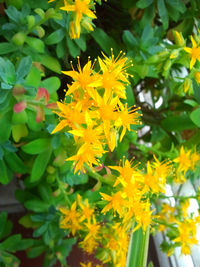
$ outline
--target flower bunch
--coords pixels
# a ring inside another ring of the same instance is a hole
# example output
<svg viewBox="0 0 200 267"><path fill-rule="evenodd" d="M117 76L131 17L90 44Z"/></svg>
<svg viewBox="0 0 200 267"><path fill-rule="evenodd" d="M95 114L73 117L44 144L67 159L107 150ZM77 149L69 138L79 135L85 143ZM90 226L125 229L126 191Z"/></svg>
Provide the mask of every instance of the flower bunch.
<svg viewBox="0 0 200 267"><path fill-rule="evenodd" d="M103 54L104 58L98 58L98 62L100 67L99 71L94 71L94 64L89 59L85 66L81 70L80 62L78 58L78 68L77 72L72 66L73 71L63 71L63 73L73 78L73 83L69 85L66 94L71 99L69 103L65 102L57 102L60 112L56 112L61 119L60 123L56 126L52 133L56 133L64 128L73 135L77 148L77 153L66 160L75 162L75 172L79 171L84 171L84 163L91 168L100 165L100 157L109 150L113 151L117 144L118 140L122 140L127 130L131 131L131 125L138 125L140 115L137 111L139 108L132 107L128 108L127 104L123 104L122 100L126 98L126 86L129 82L127 78L129 75L126 71L127 67L131 64L121 51L116 59L112 53L111 59Z"/></svg>
<svg viewBox="0 0 200 267"><path fill-rule="evenodd" d="M94 25L91 21L96 18L96 16L92 10L94 10L94 1L88 0L64 0L64 6L60 7L61 10L67 11L70 15L69 34L72 40L73 39L79 38L83 28L84 28L88 31L93 31L94 29ZM49 3L56 1L54 0L50 0Z"/></svg>
<svg viewBox="0 0 200 267"><path fill-rule="evenodd" d="M124 160L120 166L110 166L109 168L119 173L114 175L112 190L112 194L107 194L100 189L100 194L103 198L99 203L100 207L104 206L101 212L102 215L98 214L95 210L89 203L87 199L83 200L79 194L73 203L70 208L60 208L60 212L63 214L63 218L60 223L61 228L68 229L74 236L77 232L82 241L79 242L80 247L86 252L90 254L96 252L97 258L99 258L103 263L112 262L114 266L125 266L126 262L126 257L128 249L129 236L132 231L136 231L141 226L145 232L147 228L152 223L152 219L155 217L152 213L150 198L150 194L163 192L164 185L167 177L171 171L170 166L167 162L159 162L157 158L154 156L155 161L148 164L147 171L139 169L136 165L134 168L129 160ZM154 175L158 179L151 182L157 184L155 190L153 186L147 186L146 180L151 178L150 175ZM98 209L98 203L96 206L96 210Z"/></svg>
<svg viewBox="0 0 200 267"><path fill-rule="evenodd" d="M192 152L192 150L185 151L183 146L182 146L179 153L179 156L174 159L173 162L177 163L176 168L176 176L175 181L178 182L182 183L186 181L185 175L188 170L194 170L198 161L200 160L200 156L196 151Z"/></svg>
<svg viewBox="0 0 200 267"><path fill-rule="evenodd" d="M163 250L169 255L173 254L175 247L181 247L181 253L186 255L191 253L192 246L198 244L197 235L197 230L199 226L200 222L200 214L194 215L194 213L189 213L189 208L190 204L189 197L180 196L175 206L172 206L168 203L163 203L161 209L162 210L158 213L158 217L160 222L159 231L166 231L167 235L171 242L164 242L162 245ZM197 198L194 195L193 198Z"/></svg>

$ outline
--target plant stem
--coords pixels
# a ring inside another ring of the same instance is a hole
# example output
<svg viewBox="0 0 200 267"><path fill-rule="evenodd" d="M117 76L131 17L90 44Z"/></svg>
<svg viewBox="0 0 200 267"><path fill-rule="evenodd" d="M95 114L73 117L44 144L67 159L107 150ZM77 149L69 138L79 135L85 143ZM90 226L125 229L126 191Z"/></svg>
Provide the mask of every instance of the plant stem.
<svg viewBox="0 0 200 267"><path fill-rule="evenodd" d="M99 174L94 171L92 171L90 167L87 165L85 165L84 168L86 169L89 176L95 179L99 182L105 183L111 185L113 185L114 181L114 177L112 176L108 177L107 175L107 177L103 177L103 176Z"/></svg>

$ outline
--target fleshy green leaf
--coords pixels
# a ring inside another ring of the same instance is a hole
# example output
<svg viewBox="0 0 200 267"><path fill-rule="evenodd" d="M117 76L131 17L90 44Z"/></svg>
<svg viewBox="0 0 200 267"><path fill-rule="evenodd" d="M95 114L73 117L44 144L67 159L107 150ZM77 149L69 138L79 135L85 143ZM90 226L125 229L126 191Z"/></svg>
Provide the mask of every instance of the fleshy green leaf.
<svg viewBox="0 0 200 267"><path fill-rule="evenodd" d="M139 0L136 5L138 7L143 9L147 7L153 3L153 0Z"/></svg>
<svg viewBox="0 0 200 267"><path fill-rule="evenodd" d="M29 72L31 68L32 64L32 60L30 56L29 56L22 58L20 61L16 71L17 79L18 81L20 78L24 78Z"/></svg>
<svg viewBox="0 0 200 267"><path fill-rule="evenodd" d="M199 127L200 127L200 108L199 108L195 110L190 114L190 118L194 123L195 124Z"/></svg>
<svg viewBox="0 0 200 267"><path fill-rule="evenodd" d="M25 145L24 145L21 147L23 151L27 153L28 154L37 154L41 153L45 151L49 148L50 144L50 139L48 138L40 138L35 140L34 140Z"/></svg>
<svg viewBox="0 0 200 267"><path fill-rule="evenodd" d="M40 59L41 64L42 64L47 68L55 72L60 74L61 70L61 67L59 61L55 58L51 56L47 55L42 55L41 54Z"/></svg>
<svg viewBox="0 0 200 267"><path fill-rule="evenodd" d="M40 153L36 158L34 162L30 178L30 181L31 183L39 181L43 174L44 174L45 170L50 158L52 151L52 149L50 148L44 152Z"/></svg>
<svg viewBox="0 0 200 267"><path fill-rule="evenodd" d="M157 4L158 10L159 15L163 23L164 29L167 29L168 25L168 19L169 21L168 16L168 15L164 0L158 0Z"/></svg>
<svg viewBox="0 0 200 267"><path fill-rule="evenodd" d="M18 47L15 45L11 43L5 42L1 42L0 45L0 55L7 54L15 51L18 50Z"/></svg>
<svg viewBox="0 0 200 267"><path fill-rule="evenodd" d="M60 42L61 42L65 35L64 31L61 29L59 29L57 30L52 33L45 39L45 43L48 45L56 44Z"/></svg>
<svg viewBox="0 0 200 267"><path fill-rule="evenodd" d="M43 41L37 38L33 37L27 37L26 39L26 43L32 48L38 52L41 53L45 52L44 51L45 46Z"/></svg>

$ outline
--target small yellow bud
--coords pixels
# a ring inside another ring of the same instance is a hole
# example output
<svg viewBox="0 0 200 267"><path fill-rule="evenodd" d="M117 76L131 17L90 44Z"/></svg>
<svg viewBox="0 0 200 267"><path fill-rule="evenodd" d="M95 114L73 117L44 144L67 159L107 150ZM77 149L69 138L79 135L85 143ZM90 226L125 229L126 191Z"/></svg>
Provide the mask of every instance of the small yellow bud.
<svg viewBox="0 0 200 267"><path fill-rule="evenodd" d="M194 77L197 83L200 83L200 72L195 72Z"/></svg>
<svg viewBox="0 0 200 267"><path fill-rule="evenodd" d="M184 46L185 45L185 41L182 35L183 34L176 31L174 31L174 35L175 43L180 46Z"/></svg>
<svg viewBox="0 0 200 267"><path fill-rule="evenodd" d="M186 79L184 82L184 84L183 88L185 93L192 91L191 90L191 80L190 79Z"/></svg>

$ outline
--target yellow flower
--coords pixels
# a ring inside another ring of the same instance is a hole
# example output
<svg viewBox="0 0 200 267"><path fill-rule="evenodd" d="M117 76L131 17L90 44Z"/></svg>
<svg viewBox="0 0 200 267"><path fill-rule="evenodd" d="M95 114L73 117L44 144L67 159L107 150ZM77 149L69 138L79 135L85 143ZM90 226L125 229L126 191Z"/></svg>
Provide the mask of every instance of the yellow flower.
<svg viewBox="0 0 200 267"><path fill-rule="evenodd" d="M178 237L173 240L175 242L176 242L180 243L181 249L181 253L186 255L189 254L190 254L190 250L191 246L198 243L198 241L196 238L197 231L196 226L196 221L192 219L186 219L182 222L177 222L178 226Z"/></svg>
<svg viewBox="0 0 200 267"><path fill-rule="evenodd" d="M78 203L81 209L81 212L82 216L80 217L80 221L84 221L86 219L89 221L94 213L94 208L91 208L88 202L88 199L84 199L86 200L84 201L81 200L81 197L78 193L77 200L78 198Z"/></svg>
<svg viewBox="0 0 200 267"><path fill-rule="evenodd" d="M99 65L102 72L101 76L102 78L101 82L99 84L100 87L104 88L105 92L106 99L110 97L113 93L119 97L120 98L126 99L125 86L125 84L128 84L129 82L127 78L129 76L125 71L130 64L125 64L128 60L124 55L123 53L121 57L121 51L119 55L116 59L115 59L111 49L112 56L111 54L111 59L107 57L103 54L104 55L104 59L98 58Z"/></svg>
<svg viewBox="0 0 200 267"><path fill-rule="evenodd" d="M119 101L119 107L120 107L117 120L115 122L115 126L119 127L120 129L121 125L123 128L122 132L120 136L120 143L123 138L126 132L126 130L131 131L130 125L137 125L139 124L139 120L140 114L135 111L141 108L136 108L131 110L132 106L129 111L126 105L128 104L124 105Z"/></svg>
<svg viewBox="0 0 200 267"><path fill-rule="evenodd" d="M101 226L100 224L96 222L96 219L94 215L91 220L90 219L87 223L83 224L87 227L87 231L89 231L85 238L85 241L90 239L91 238L97 239L100 237L98 236Z"/></svg>
<svg viewBox="0 0 200 267"><path fill-rule="evenodd" d="M181 210L183 214L183 217L187 217L188 213L188 210L190 203L189 199L185 200L182 204L181 202Z"/></svg>
<svg viewBox="0 0 200 267"><path fill-rule="evenodd" d="M108 201L109 203L105 206L101 212L104 213L105 213L110 210L113 209L115 213L116 211L121 217L122 215L122 214L124 206L124 202L125 202L123 198L122 197L120 192L115 193L114 195L110 196L104 193L101 193L100 191L100 193L104 200Z"/></svg>
<svg viewBox="0 0 200 267"><path fill-rule="evenodd" d="M103 148L99 147L96 147L86 143L81 146L76 155L70 157L65 160L68 161L74 161L75 168L74 172L81 171L85 172L84 167L84 163L88 165L89 167L93 169L93 165L99 166L99 159L96 158L101 157L102 157L102 154L106 152Z"/></svg>
<svg viewBox="0 0 200 267"><path fill-rule="evenodd" d="M76 235L75 234L78 230L82 229L82 227L80 223L80 213L76 210L77 206L77 202L75 201L72 205L70 209L63 208L59 208L59 210L64 216L60 223L61 228L66 229L67 229L71 230L72 234L72 235Z"/></svg>
<svg viewBox="0 0 200 267"><path fill-rule="evenodd" d="M180 150L180 153L178 157L173 160L174 162L179 164L178 167L178 171L183 171L184 173L189 169L191 168L193 164L190 157L191 152L190 150L186 152L185 151L183 145Z"/></svg>
<svg viewBox="0 0 200 267"><path fill-rule="evenodd" d="M75 125L81 124L85 122L85 118L84 114L81 109L81 105L78 103L73 103L67 104L67 105L60 102L57 102L57 105L60 110L60 112L55 112L59 117L63 118L55 128L52 132L51 134L53 134L59 131L60 131L67 126L75 128L77 126Z"/></svg>
<svg viewBox="0 0 200 267"><path fill-rule="evenodd" d="M98 81L99 77L99 75L95 75L92 70L93 67L91 61L88 61L88 62L81 70L80 61L78 57L78 71L75 71L72 65L73 70L71 71L62 71L62 73L73 78L74 82L73 81L72 85L68 86L68 90L66 94L67 95L74 93L76 90L81 89L83 93L90 89L91 88L93 88L96 81Z"/></svg>
<svg viewBox="0 0 200 267"><path fill-rule="evenodd" d="M91 237L89 238L82 240L84 241L79 242L79 244L84 251L90 254L94 253L94 252L97 248L99 245L99 243L94 239L96 238Z"/></svg>
<svg viewBox="0 0 200 267"><path fill-rule="evenodd" d="M190 168L194 169L196 164L200 159L200 153L199 155L196 151L196 147L194 151L194 152L191 153L191 157L192 167Z"/></svg>
<svg viewBox="0 0 200 267"><path fill-rule="evenodd" d="M196 60L200 61L200 48L197 44L193 37L194 36L191 36L192 46L192 48L186 47L184 49L186 52L190 54L191 58L190 65L190 69L192 69L192 68L196 62Z"/></svg>
<svg viewBox="0 0 200 267"><path fill-rule="evenodd" d="M72 12L75 17L75 20L73 25L71 24L70 26L74 28L70 31L74 33L70 36L73 38L78 38L80 37L81 29L81 22L83 18L84 15L92 19L96 18L96 15L90 10L92 7L92 5L90 0L75 0L71 5L70 1L66 0L64 0L64 5L61 9L68 12Z"/></svg>

